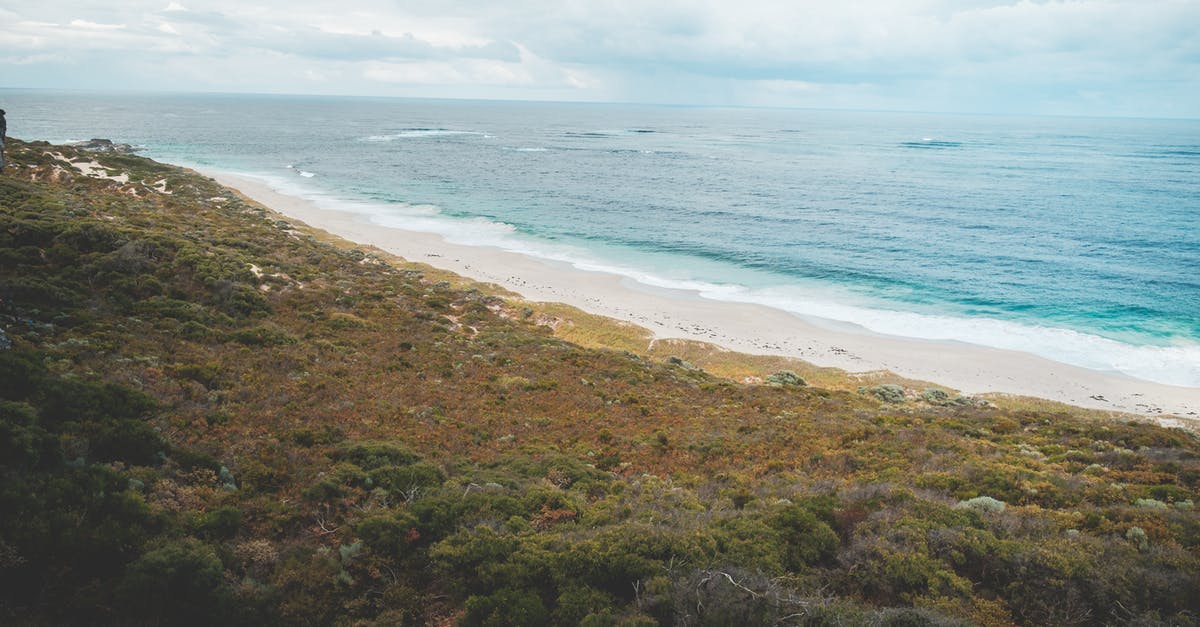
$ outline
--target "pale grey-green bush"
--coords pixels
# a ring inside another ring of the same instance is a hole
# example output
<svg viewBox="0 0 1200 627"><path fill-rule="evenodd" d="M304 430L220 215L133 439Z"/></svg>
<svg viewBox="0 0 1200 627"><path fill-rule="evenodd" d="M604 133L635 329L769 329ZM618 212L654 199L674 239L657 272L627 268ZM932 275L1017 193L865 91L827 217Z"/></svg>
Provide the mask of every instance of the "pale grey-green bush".
<svg viewBox="0 0 1200 627"><path fill-rule="evenodd" d="M765 382L772 385L785 386L804 386L808 384L794 371L784 370L772 374L766 377Z"/></svg>
<svg viewBox="0 0 1200 627"><path fill-rule="evenodd" d="M980 512L998 512L1003 511L1006 507L1006 503L997 499L987 496L980 496L959 502L956 507L971 509Z"/></svg>

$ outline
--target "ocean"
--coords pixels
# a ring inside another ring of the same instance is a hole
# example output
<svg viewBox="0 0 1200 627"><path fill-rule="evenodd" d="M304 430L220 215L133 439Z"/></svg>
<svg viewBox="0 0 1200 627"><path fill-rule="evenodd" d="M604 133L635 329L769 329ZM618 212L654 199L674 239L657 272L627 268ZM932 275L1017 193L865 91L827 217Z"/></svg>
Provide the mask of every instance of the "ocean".
<svg viewBox="0 0 1200 627"><path fill-rule="evenodd" d="M453 242L493 246L623 275L648 285L696 290L707 298L770 305L810 319L853 323L882 334L962 342L1029 352L1061 362L1167 384L1200 387L1200 120L1171 120L1000 116L698 107L285 96L103 93L0 89L0 107L7 110L10 137L61 142L102 137L139 146L143 155L166 162L224 170L261 179L279 190L398 227L440 233Z"/></svg>

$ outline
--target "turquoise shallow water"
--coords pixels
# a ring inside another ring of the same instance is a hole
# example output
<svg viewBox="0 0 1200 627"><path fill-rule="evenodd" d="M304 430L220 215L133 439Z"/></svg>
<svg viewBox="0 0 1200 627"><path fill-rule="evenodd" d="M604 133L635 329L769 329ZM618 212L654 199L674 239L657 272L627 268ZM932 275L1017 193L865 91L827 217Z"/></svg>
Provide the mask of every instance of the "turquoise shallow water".
<svg viewBox="0 0 1200 627"><path fill-rule="evenodd" d="M440 232L457 241L493 245L621 273L653 285L693 288L712 298L763 303L807 315L852 322L886 334L962 341L1032 352L1061 361L1171 384L1200 386L1200 121L1011 117L891 113L265 96L102 94L0 90L12 137L58 141L103 137L139 145L154 159L232 170L264 178L280 189L370 215L380 223Z"/></svg>

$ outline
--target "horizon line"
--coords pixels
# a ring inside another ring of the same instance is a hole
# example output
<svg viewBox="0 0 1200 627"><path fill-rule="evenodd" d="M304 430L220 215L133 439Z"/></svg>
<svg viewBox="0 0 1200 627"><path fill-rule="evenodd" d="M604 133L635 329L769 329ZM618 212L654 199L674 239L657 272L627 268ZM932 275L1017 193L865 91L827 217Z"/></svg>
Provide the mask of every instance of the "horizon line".
<svg viewBox="0 0 1200 627"><path fill-rule="evenodd" d="M350 93L260 92L252 91L163 90L148 88L108 88L0 86L0 91L28 91L89 93L100 94L137 94L141 95L287 97L429 101L480 102L607 106L637 106L671 108L770 110L783 111L812 111L858 113L878 113L994 117L1020 117L1184 121L1200 121L1200 117L1174 117L1145 115L1041 113L1023 112L954 111L950 110L860 108L846 107L810 107L774 105L693 103L602 100L562 100L556 99L434 96L377 95Z"/></svg>

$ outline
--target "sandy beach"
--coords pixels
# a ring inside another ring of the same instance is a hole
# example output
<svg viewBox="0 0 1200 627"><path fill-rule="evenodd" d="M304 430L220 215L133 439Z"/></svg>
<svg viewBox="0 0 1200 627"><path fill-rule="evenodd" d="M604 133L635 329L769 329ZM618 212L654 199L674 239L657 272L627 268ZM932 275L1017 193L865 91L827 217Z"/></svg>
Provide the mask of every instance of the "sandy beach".
<svg viewBox="0 0 1200 627"><path fill-rule="evenodd" d="M653 287L617 275L581 270L569 265L485 246L467 246L448 242L440 235L381 226L358 214L321 207L307 199L282 194L258 179L205 169L202 173L291 219L365 245L371 245L411 261L426 263L482 282L493 283L533 301L565 303L593 313L634 323L652 331L656 338L679 338L705 341L739 352L795 357L820 366L837 367L854 373L885 369L905 377L929 381L971 394L996 392L1044 398L1090 408L1128 412L1151 416L1170 426L1179 424L1176 419L1200 421L1200 388L1177 387L1143 381L1120 374L1095 371L1055 362L1035 355L961 343L911 339L877 334L858 326L829 320L806 318L765 306L710 300L692 291Z"/></svg>

